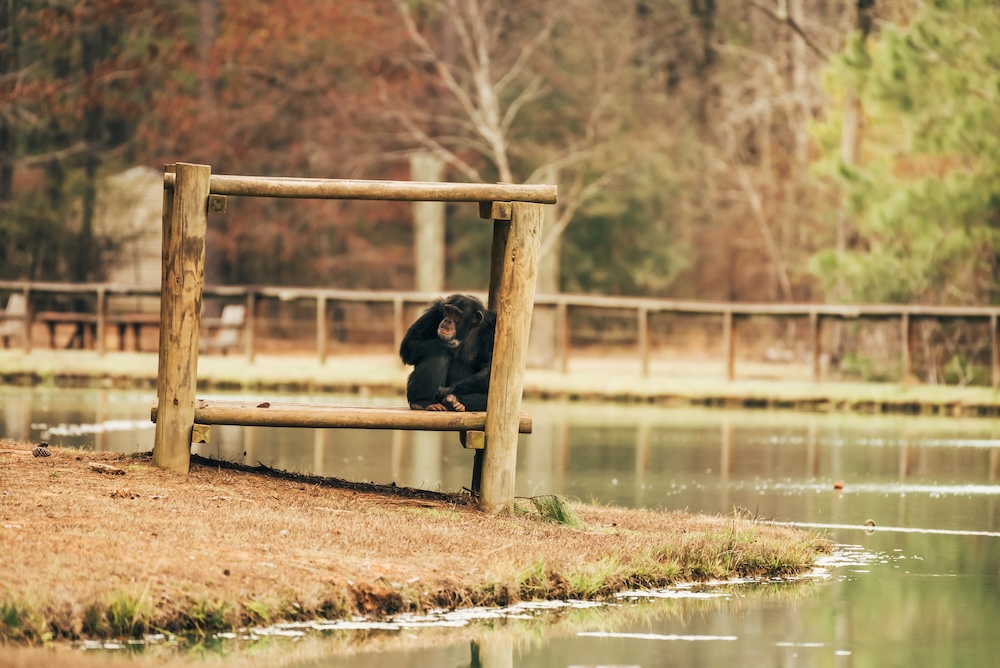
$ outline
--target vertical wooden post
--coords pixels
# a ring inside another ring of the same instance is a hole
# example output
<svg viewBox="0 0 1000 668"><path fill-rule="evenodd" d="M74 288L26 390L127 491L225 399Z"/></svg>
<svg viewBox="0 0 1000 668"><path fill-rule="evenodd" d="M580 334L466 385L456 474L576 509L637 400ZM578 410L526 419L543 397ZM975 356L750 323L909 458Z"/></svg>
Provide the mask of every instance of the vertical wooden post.
<svg viewBox="0 0 1000 668"><path fill-rule="evenodd" d="M32 303L31 291L29 287L25 286L23 290L25 304L24 313L22 324L23 344L23 349L25 353L30 353L32 348L31 345L31 333L34 314L34 309Z"/></svg>
<svg viewBox="0 0 1000 668"><path fill-rule="evenodd" d="M809 322L810 342L812 357L813 377L814 383L819 383L821 379L821 357L822 351L821 328L821 323L818 311L812 310L809 314Z"/></svg>
<svg viewBox="0 0 1000 668"><path fill-rule="evenodd" d="M518 415L520 411L526 359L539 257L541 233L544 214L542 205L514 202L511 209L511 219L507 233L500 280L495 293L497 323L486 426L486 444L482 472L482 484L479 507L488 512L499 512L513 509L518 431ZM491 269L491 294L493 285Z"/></svg>
<svg viewBox="0 0 1000 668"><path fill-rule="evenodd" d="M251 286L246 294L244 332L244 341L245 355L248 362L251 363L255 360L255 324L256 302L256 291Z"/></svg>
<svg viewBox="0 0 1000 668"><path fill-rule="evenodd" d="M570 339L569 316L568 306L565 302L561 301L557 303L558 337L558 348L559 368L563 374L568 373L568 359L570 344Z"/></svg>
<svg viewBox="0 0 1000 668"><path fill-rule="evenodd" d="M992 313L990 317L991 358L991 368L992 388L997 389L1000 385L1000 332L998 332L998 317L996 313Z"/></svg>
<svg viewBox="0 0 1000 668"><path fill-rule="evenodd" d="M402 298L398 295L394 295L393 300L393 338L395 349L397 352L405 334L404 321L404 306Z"/></svg>
<svg viewBox="0 0 1000 668"><path fill-rule="evenodd" d="M723 315L723 345L726 364L726 379L730 381L734 380L735 370L735 349L736 343L735 339L736 335L734 317L732 311L725 311Z"/></svg>
<svg viewBox="0 0 1000 668"><path fill-rule="evenodd" d="M638 344L641 362L641 373L642 377L648 377L649 373L649 331L648 310L644 305L638 308L637 320L638 336Z"/></svg>
<svg viewBox="0 0 1000 668"><path fill-rule="evenodd" d="M106 290L103 286L97 287L97 296L95 334L95 347L99 356L103 356L106 352L105 341L105 329L107 321L107 305Z"/></svg>
<svg viewBox="0 0 1000 668"><path fill-rule="evenodd" d="M902 382L908 382L912 375L911 327L909 313L904 312L901 316L900 332L901 340L901 354L902 376Z"/></svg>
<svg viewBox="0 0 1000 668"><path fill-rule="evenodd" d="M179 163L174 168L167 166L164 171L177 171L173 190L165 188L163 204L163 259L157 394L159 410L155 430L153 453L153 464L185 475L189 470L197 374L198 347L204 280L205 242L207 230L207 204L210 187L210 166Z"/></svg>
<svg viewBox="0 0 1000 668"><path fill-rule="evenodd" d="M320 364L324 364L328 355L327 346L327 327L326 304L327 299L324 294L317 295L316 314L316 340L317 352Z"/></svg>
<svg viewBox="0 0 1000 668"><path fill-rule="evenodd" d="M493 219L493 232L491 249L490 272L488 291L488 308L494 312L498 311L498 303L509 234L511 224L509 203L501 203L485 202L480 204L480 217ZM481 495L485 449L475 449L471 489L474 494ZM496 386L491 377L491 388ZM494 352L494 369L495 367L496 352Z"/></svg>

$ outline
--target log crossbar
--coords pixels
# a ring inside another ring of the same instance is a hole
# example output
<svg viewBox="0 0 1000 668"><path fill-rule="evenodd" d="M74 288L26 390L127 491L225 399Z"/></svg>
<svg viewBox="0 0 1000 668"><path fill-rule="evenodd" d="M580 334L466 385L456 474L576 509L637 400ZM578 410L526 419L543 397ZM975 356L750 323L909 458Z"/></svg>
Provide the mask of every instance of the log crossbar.
<svg viewBox="0 0 1000 668"><path fill-rule="evenodd" d="M557 197L557 187L553 185L450 183L373 180L357 180L248 176L211 174L210 179L210 194L217 195L317 199L345 199L401 201L480 202L498 201L555 204ZM172 190L176 181L176 174L164 173L164 187Z"/></svg>
<svg viewBox="0 0 1000 668"><path fill-rule="evenodd" d="M483 431L486 423L486 412L441 412L412 410L407 407L382 407L300 403L294 402L259 402L212 400L200 400L195 403L194 424L311 428L343 428L454 431ZM528 434L532 432L532 417L523 411L519 416L519 433ZM158 414L158 403L151 408L151 421L156 422Z"/></svg>

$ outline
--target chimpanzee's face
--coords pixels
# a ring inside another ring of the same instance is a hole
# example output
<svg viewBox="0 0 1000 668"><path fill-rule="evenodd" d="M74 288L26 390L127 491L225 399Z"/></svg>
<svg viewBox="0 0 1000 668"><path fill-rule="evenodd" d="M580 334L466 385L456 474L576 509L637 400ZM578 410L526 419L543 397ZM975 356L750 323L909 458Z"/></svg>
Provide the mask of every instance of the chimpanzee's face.
<svg viewBox="0 0 1000 668"><path fill-rule="evenodd" d="M438 327L437 331L439 338L443 341L450 347L458 347L461 343L461 338L458 334L462 320L462 310L451 304L446 304L444 307L444 317Z"/></svg>

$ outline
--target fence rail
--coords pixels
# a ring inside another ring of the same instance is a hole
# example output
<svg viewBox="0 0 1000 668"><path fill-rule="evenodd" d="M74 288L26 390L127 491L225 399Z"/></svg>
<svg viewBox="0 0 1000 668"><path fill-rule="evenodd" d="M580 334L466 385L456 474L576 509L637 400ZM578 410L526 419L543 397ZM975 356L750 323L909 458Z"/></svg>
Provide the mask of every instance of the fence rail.
<svg viewBox="0 0 1000 668"><path fill-rule="evenodd" d="M805 320L813 380L821 380L822 359L832 351L823 351L823 327L829 322L898 320L899 362L903 377L912 377L915 353L914 326L920 319L942 322L961 320L978 321L988 325L992 387L1000 387L1000 307L867 304L860 305L741 303L563 294L535 296L536 311L550 309L556 314L553 341L555 366L565 372L572 352L573 310L584 309L628 314L635 322L634 346L644 375L649 375L652 347L651 317L658 314L718 317L722 336L721 353L725 362L725 374L730 381L736 377L736 354L742 322L754 318ZM309 302L314 303L316 353L321 362L330 355L331 313L336 305L349 304L392 306L392 341L397 344L408 326L406 308L424 305L441 295L437 293L332 289L312 287L246 286L205 286L204 298L244 302L247 307L243 352L250 361L257 354L254 315L266 300L284 303ZM80 323L94 323L96 332L104 332L108 325L118 325L121 337L125 326L153 325L147 314L109 313L109 297L146 297L159 299L159 288L146 288L105 283L79 283L0 281L0 294L23 294L27 303L27 319L19 323L17 334L30 331L31 324L39 321L33 305L43 295L86 297L95 310L78 313ZM95 349L105 352L104 336L95 336ZM21 336L25 349L30 351L30 337ZM2 320L0 328L13 324L8 320ZM5 337L12 331L4 328Z"/></svg>

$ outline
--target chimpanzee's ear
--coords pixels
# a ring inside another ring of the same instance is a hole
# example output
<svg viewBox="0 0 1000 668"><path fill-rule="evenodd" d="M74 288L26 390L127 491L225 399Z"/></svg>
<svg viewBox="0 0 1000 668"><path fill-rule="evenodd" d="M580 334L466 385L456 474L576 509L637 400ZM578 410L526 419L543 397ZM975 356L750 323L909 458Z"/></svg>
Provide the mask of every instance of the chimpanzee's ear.
<svg viewBox="0 0 1000 668"><path fill-rule="evenodd" d="M474 319L473 325L477 325L482 322L485 316L482 310L477 309L474 313L473 321Z"/></svg>

